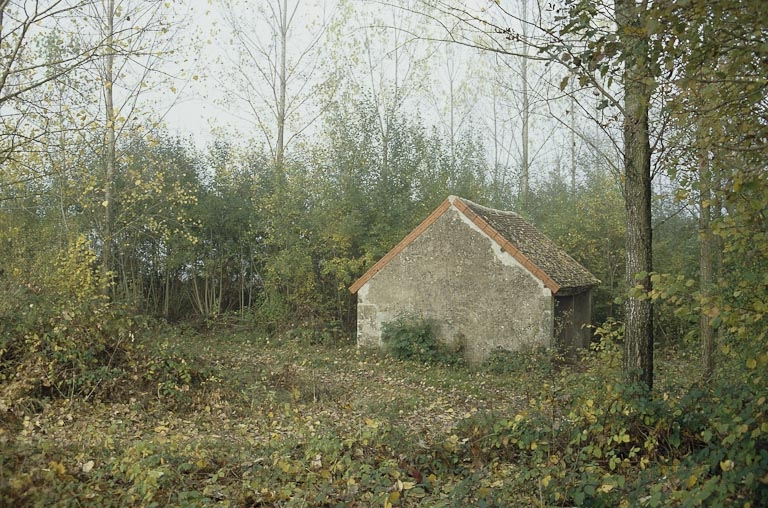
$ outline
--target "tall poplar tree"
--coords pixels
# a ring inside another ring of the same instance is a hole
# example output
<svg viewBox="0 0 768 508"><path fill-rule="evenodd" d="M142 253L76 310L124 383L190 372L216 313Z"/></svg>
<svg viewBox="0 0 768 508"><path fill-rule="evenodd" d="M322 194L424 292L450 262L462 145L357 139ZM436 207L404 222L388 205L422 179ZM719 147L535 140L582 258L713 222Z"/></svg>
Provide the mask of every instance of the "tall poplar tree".
<svg viewBox="0 0 768 508"><path fill-rule="evenodd" d="M248 112L235 114L256 126L269 149L278 168L283 166L286 150L306 129L310 128L328 105L333 94L329 91L336 86L332 69L324 68L323 49L327 47L328 36L340 16L337 0L257 0L237 1L227 0L223 3L223 17L231 32L234 48L230 63L233 72L223 84L234 99L228 106L236 110L244 109ZM311 18L315 20L302 26L301 21Z"/></svg>
<svg viewBox="0 0 768 508"><path fill-rule="evenodd" d="M128 165L131 154L120 149L121 141L135 135L151 137L160 121L160 112L151 109L151 99L148 92L153 91L156 97L163 88L174 89L170 81L173 73L166 70L179 39L174 38L180 26L170 23L174 13L171 5L143 0L118 1L114 0L100 0L84 6L82 10L82 45L93 39L103 41L99 55L89 70L95 81L100 84L100 98L91 107L103 119L99 123L100 135L95 137L92 149L101 166L100 194L91 208L100 242L102 276L107 280L109 275L118 268L116 264L118 240L131 226L130 204L140 202L139 194L155 192L158 186L136 177L131 188L124 189L125 195L118 195L117 179Z"/></svg>

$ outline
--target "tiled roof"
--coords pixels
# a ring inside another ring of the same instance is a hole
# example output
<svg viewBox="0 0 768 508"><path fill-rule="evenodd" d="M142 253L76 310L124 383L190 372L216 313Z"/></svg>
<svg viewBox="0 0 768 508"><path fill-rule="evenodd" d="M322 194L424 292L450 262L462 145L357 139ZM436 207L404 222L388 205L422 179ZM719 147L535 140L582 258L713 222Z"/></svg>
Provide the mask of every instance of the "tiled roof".
<svg viewBox="0 0 768 508"><path fill-rule="evenodd" d="M598 285L600 281L585 268L530 223L514 212L498 210L482 206L468 200L456 198L461 201L484 222L496 231L519 252L517 258L521 255L541 271L559 287L558 294L565 294L578 293L585 289Z"/></svg>
<svg viewBox="0 0 768 508"><path fill-rule="evenodd" d="M537 277L554 293L561 295L577 294L600 283L598 279L532 225L513 212L493 209L482 206L468 200L450 195L438 208L350 287L350 292L355 293L393 258L426 230L446 211L453 207L468 218L503 249L511 255Z"/></svg>

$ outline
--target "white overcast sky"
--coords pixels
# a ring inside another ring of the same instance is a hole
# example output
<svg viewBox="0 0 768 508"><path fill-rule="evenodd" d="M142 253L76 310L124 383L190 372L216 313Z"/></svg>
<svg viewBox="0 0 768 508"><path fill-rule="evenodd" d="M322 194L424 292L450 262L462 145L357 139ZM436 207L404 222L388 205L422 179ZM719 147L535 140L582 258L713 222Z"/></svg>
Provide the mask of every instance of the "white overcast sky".
<svg viewBox="0 0 768 508"><path fill-rule="evenodd" d="M164 106L166 126L170 132L184 136L192 136L200 147L213 140L217 129L229 140L262 140L261 136L252 123L237 117L249 117L246 111L229 112L221 104L226 92L222 82L229 80L222 62L234 56L228 27L222 16L222 0L176 0L175 4L189 9L183 40L191 35L197 36L202 44L199 54L184 65L186 80L178 81L175 93L164 94L165 105L175 100L173 107ZM488 53L482 54L457 46L429 52L429 73L424 76L425 91L419 96L414 96L409 106L445 129L446 122L444 114L447 106L447 73L455 72L463 82L463 91L472 103L461 111L465 121L485 133L487 143L493 130L490 114L493 100L487 84L498 76L494 71L500 69L507 73L501 80L506 89L501 92L498 105L504 109L498 127L507 156L503 164L514 166L520 150L520 105L516 95L519 91L513 58L506 69ZM532 116L530 151L532 173L544 174L567 163L567 154L570 137L564 125L553 120L553 115L565 119L564 111L572 106L568 103L544 102L545 96L540 96ZM352 39L367 27L389 23L394 17L386 13L383 3L372 0L354 0L352 5L360 11L346 33ZM555 82L554 93L559 94L560 75L549 75L546 79ZM423 19L413 19L415 30L426 30ZM520 0L507 0L506 5L515 9ZM253 19L257 14L244 10L243 15ZM383 69L379 78L385 80L391 78ZM309 17L298 26L312 20L311 8L305 16ZM306 5L324 0L302 0ZM451 58L458 59L458 65L451 65ZM537 93L551 94L542 87ZM489 155L495 149L489 146ZM408 35L403 31L400 39Z"/></svg>

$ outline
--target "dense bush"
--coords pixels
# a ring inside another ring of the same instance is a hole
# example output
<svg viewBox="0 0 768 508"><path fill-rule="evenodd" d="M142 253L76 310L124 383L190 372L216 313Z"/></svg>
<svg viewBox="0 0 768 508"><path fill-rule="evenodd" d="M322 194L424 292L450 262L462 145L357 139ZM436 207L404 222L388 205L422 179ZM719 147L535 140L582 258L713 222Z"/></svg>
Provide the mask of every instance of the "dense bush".
<svg viewBox="0 0 768 508"><path fill-rule="evenodd" d="M521 465L524 472L513 480L518 491L527 491L532 503L559 506L760 506L768 494L768 425L765 378L760 369L768 365L768 354L747 363L746 382L738 385L722 382L712 388L700 387L684 390L677 396L667 392L652 397L642 388L614 383L615 375L611 371L621 356L618 347L608 340L587 362L583 373L565 369L529 401L529 406L514 416L481 411L462 422L457 431L463 460L483 464L511 462Z"/></svg>
<svg viewBox="0 0 768 508"><path fill-rule="evenodd" d="M382 332L382 340L385 346L397 359L410 360L426 363L441 363L451 365L464 362L463 353L464 344L458 342L454 344L447 344L438 339L438 324L433 320L415 316L402 316L395 320L384 324Z"/></svg>
<svg viewBox="0 0 768 508"><path fill-rule="evenodd" d="M132 314L131 310L109 301L100 278L94 269L95 254L87 248L84 240L78 239L62 254L50 273L42 274L36 281L27 281L11 276L2 280L3 296L0 300L0 406L26 408L39 405L43 398L91 399L108 397L118 401L122 392L146 389L163 396L174 394L192 383L196 374L185 358L154 344L149 348L141 338L150 329Z"/></svg>
<svg viewBox="0 0 768 508"><path fill-rule="evenodd" d="M117 307L110 304L104 294L103 286L93 268L95 255L86 248L84 239L78 239L59 258L50 273L43 273L35 280L24 280L12 277L3 283L9 290L0 303L0 336L0 379L4 380L4 400L17 400L26 396L38 397L46 396L91 398L97 390L108 388L118 376L119 366L126 361L134 347L134 321Z"/></svg>

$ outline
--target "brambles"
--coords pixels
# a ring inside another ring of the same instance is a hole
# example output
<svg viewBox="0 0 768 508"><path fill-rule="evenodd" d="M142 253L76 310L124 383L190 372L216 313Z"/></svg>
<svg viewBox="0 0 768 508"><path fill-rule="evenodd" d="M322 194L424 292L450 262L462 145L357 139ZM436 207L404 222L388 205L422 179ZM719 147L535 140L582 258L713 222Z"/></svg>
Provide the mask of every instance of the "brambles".
<svg viewBox="0 0 768 508"><path fill-rule="evenodd" d="M137 322L119 306L111 304L104 295L103 283L94 269L95 254L87 247L84 238L78 238L60 255L51 272L42 274L37 281L24 281L18 276L4 282L11 291L0 302L0 331L3 341L0 345L0 379L4 380L3 399L12 405L22 403L28 398L52 397L89 399L108 392L122 375L122 369L136 352L135 341Z"/></svg>
<svg viewBox="0 0 768 508"><path fill-rule="evenodd" d="M2 281L8 290L0 300L0 408L22 412L39 409L42 400L55 399L120 401L137 391L148 390L159 398L173 397L204 377L204 373L176 351L170 350L166 341L156 339L159 329L153 329L145 322L135 317L129 308L113 303L105 296L104 283L95 269L95 254L88 248L84 239L78 238L60 256L51 273L44 274L36 281L24 282L18 277ZM5 411L0 411L0 421L4 416Z"/></svg>

